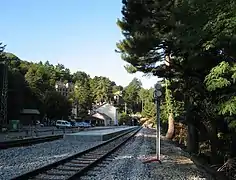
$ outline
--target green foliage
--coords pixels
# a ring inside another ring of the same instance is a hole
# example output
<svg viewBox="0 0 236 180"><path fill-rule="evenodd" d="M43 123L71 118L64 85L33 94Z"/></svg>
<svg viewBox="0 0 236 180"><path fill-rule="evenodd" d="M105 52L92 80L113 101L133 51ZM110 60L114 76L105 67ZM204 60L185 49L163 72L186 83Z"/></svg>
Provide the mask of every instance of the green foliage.
<svg viewBox="0 0 236 180"><path fill-rule="evenodd" d="M137 71L137 70L134 66L127 64L129 65L126 65L124 66L127 72L131 74L138 72Z"/></svg>
<svg viewBox="0 0 236 180"><path fill-rule="evenodd" d="M109 102L113 100L113 94L123 90L123 86L117 86L116 83L105 77L98 77L90 78L90 76L84 72L78 71L71 75L70 71L61 64L53 65L48 62L50 61L35 63L20 60L18 57L10 53L2 53L1 56L3 60L9 60L9 84L8 105L9 118L19 119L20 110L24 108L35 108L40 110L42 117L47 116L50 118L68 118L71 111L71 105L78 104L79 116L85 116L92 107L92 102ZM76 87L69 97L65 97L55 92L55 82L60 81L65 83L72 82L76 85Z"/></svg>
<svg viewBox="0 0 236 180"><path fill-rule="evenodd" d="M45 106L45 111L47 115L48 118L53 119L62 119L68 117L71 113L71 102L64 96L57 92L53 91L52 92L48 92L45 94L45 98L44 102Z"/></svg>
<svg viewBox="0 0 236 180"><path fill-rule="evenodd" d="M26 84L24 76L19 72L15 69L9 69L8 76L8 81L9 79L8 86L9 90L8 93L8 118L11 119L18 119L20 118L20 114L19 113L21 109L25 104L24 100L25 94L25 90Z"/></svg>
<svg viewBox="0 0 236 180"><path fill-rule="evenodd" d="M142 84L141 85L141 81L136 78L134 78L129 84L128 86L124 88L123 94L123 98L124 100L127 104L128 109L132 112L134 112L132 113L138 112L138 107L137 107L139 103L140 99L139 101L139 92L141 88Z"/></svg>
<svg viewBox="0 0 236 180"><path fill-rule="evenodd" d="M65 76L69 77L69 75L65 73L63 68L61 66L62 73L60 73L58 69L58 65L54 67L47 61L44 65L42 62L36 63L32 63L25 61L21 60L14 55L8 53L10 64L10 71L9 78L9 105L8 111L10 115L9 118L14 118L18 119L20 110L24 108L35 108L40 110L42 118L45 114L46 115L51 118L62 117L67 118L70 113L71 109L71 105L66 98L56 92L54 88L56 81L62 77L63 71ZM18 103L13 102L17 100ZM57 102L54 100L57 99ZM15 108L11 107L15 106Z"/></svg>
<svg viewBox="0 0 236 180"><path fill-rule="evenodd" d="M121 86L114 85L112 88L112 92L114 95L118 95L116 94L121 95L122 93L123 87Z"/></svg>
<svg viewBox="0 0 236 180"><path fill-rule="evenodd" d="M218 102L214 106L214 111L220 115L222 115L226 117L228 116L232 116L236 115L236 99L235 92L234 92L236 87L235 83L235 79L236 63L230 63L223 61L218 64L220 65L215 66L206 77L205 80L206 87L208 91L212 92L217 93L217 97L216 98ZM229 124L229 128L236 128L234 121L230 121Z"/></svg>
<svg viewBox="0 0 236 180"><path fill-rule="evenodd" d="M235 84L235 66L234 62L236 57L235 49L236 45L235 1L212 0L208 1L165 1L157 0L145 1L123 0L122 19L117 22L125 38L117 43L117 52L121 53L121 58L139 71L146 73L152 73L160 77L168 79L171 83L166 92L166 98L162 105L162 109L168 112L172 110L179 104L179 110L184 107L183 119L190 125L195 127L203 134L205 133L204 128L211 130L213 126L217 130L221 129L214 126L215 119L221 119L217 112L224 117L230 116L234 116L236 107L234 98L236 89ZM189 139L189 144L195 147L198 147L193 144L197 138ZM163 63L166 59L169 56L169 61L168 65ZM210 139L212 144L214 144L214 140ZM197 136L197 133L191 133Z"/></svg>
<svg viewBox="0 0 236 180"><path fill-rule="evenodd" d="M123 125L124 124L128 125L132 119L129 115L124 112L123 112L119 114L118 121L119 125Z"/></svg>
<svg viewBox="0 0 236 180"><path fill-rule="evenodd" d="M1 42L0 45L0 62L4 62L2 61L6 60L5 52L4 51L5 47Z"/></svg>
<svg viewBox="0 0 236 180"><path fill-rule="evenodd" d="M161 103L161 118L162 122L163 122L167 123L168 121L169 115L172 114L174 115L174 120L179 119L180 116L183 115L184 110L183 105L184 105L183 101L177 101L173 95L173 90L171 90L171 86L173 83L173 81L170 81L166 79L165 81L164 79L163 87L164 91L163 95L163 99Z"/></svg>
<svg viewBox="0 0 236 180"><path fill-rule="evenodd" d="M147 101L144 105L143 111L142 112L142 116L148 118L152 118L156 116L156 106L154 102Z"/></svg>
<svg viewBox="0 0 236 180"><path fill-rule="evenodd" d="M164 80L166 81L165 86L165 96L166 108L167 114L173 113L173 101L174 101L173 99L171 90L168 88L170 86L170 82L168 80Z"/></svg>
<svg viewBox="0 0 236 180"><path fill-rule="evenodd" d="M89 80L90 82L90 77L84 72L76 72L74 75L75 86L74 91L71 96L72 96L73 102L79 106L79 110L78 114L81 116L86 116L88 113L88 109L89 111L92 107L92 103L93 101L91 93L92 93L91 90Z"/></svg>
<svg viewBox="0 0 236 180"><path fill-rule="evenodd" d="M138 93L140 100L144 101L145 100L147 99L149 94L147 89L141 88L139 92Z"/></svg>
<svg viewBox="0 0 236 180"><path fill-rule="evenodd" d="M212 80L208 81L206 85L208 90L211 91L213 91L217 89L218 88L228 87L230 85L230 81L229 81L225 78L220 77L216 79L210 79Z"/></svg>
<svg viewBox="0 0 236 180"><path fill-rule="evenodd" d="M92 90L93 94L93 98L95 102L107 102L111 101L112 98L113 100L113 95L112 91L114 86L112 86L112 81L109 79L105 77L99 77L95 76L90 82L90 86Z"/></svg>
<svg viewBox="0 0 236 180"><path fill-rule="evenodd" d="M236 96L232 97L230 99L218 104L217 107L218 113L221 115L227 115L227 114L231 116L236 114Z"/></svg>
<svg viewBox="0 0 236 180"><path fill-rule="evenodd" d="M141 113L143 117L148 118L152 118L156 116L156 104L155 106L153 94L154 92L154 88L147 89L141 88L138 94L139 94L139 97L142 103L142 109Z"/></svg>
<svg viewBox="0 0 236 180"><path fill-rule="evenodd" d="M116 83L105 77L101 77L96 76L92 78L84 72L78 71L72 74L71 75L70 71L61 64L53 65L48 62L50 61L35 63L20 60L18 57L10 53L6 53L7 56L10 63L9 68L9 88L11 89L9 93L9 118L19 118L19 113L22 108L35 108L40 110L42 117L46 116L53 119L60 118L67 118L70 114L72 105L78 105L78 113L81 117L86 116L88 112L92 107L92 103L109 102L114 102L120 112L124 111L126 106L129 113L131 112L135 113L137 112L141 113L145 116L150 117L155 116L153 97L153 89L147 90L143 89L140 80L135 78L124 88L121 86L116 85ZM75 87L74 89L68 97L63 97L55 91L55 82L60 81L65 83L70 82L74 83ZM125 118L130 117L127 114ZM113 99L115 95L117 99Z"/></svg>
<svg viewBox="0 0 236 180"><path fill-rule="evenodd" d="M235 129L236 125L236 120L232 120L234 121L229 122L229 128L234 129Z"/></svg>
<svg viewBox="0 0 236 180"><path fill-rule="evenodd" d="M160 107L160 117L161 121L166 123L167 121L168 123L168 117L169 115L166 110L166 106L165 102L162 102L161 106Z"/></svg>
<svg viewBox="0 0 236 180"><path fill-rule="evenodd" d="M50 71L46 70L48 69L43 66L44 65L35 64L31 66L30 66L26 74L25 73L25 78L31 88L35 90L35 91L38 95L43 97L44 96L43 93L48 90L52 90L53 89L51 85L50 87L50 81L49 81L51 78Z"/></svg>
<svg viewBox="0 0 236 180"><path fill-rule="evenodd" d="M212 69L208 75L206 76L205 81L207 88L207 90L212 91L216 90L218 87L219 89L222 88L227 87L231 85L231 82L225 78L230 73L231 69L230 64L224 61L217 66L213 68ZM234 77L233 74L232 77Z"/></svg>

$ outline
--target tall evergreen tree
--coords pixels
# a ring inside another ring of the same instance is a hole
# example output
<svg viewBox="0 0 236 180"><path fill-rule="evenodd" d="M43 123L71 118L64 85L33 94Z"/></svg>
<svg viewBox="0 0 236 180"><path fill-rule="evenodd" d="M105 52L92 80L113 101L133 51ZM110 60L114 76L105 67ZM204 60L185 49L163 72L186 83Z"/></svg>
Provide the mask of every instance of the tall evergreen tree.
<svg viewBox="0 0 236 180"><path fill-rule="evenodd" d="M138 1L124 0L122 12L123 15L122 20L118 20L118 24L121 29L125 39L119 42L117 46L124 60L133 66L131 70L136 70L146 72L151 72L155 75L176 81L171 83L173 95L182 94L182 99L185 105L185 121L188 125L189 134L188 149L193 152L198 152L198 131L204 132L206 121L214 122L213 120L205 119L207 113L202 102L209 97L209 93L203 84L206 74L223 59L232 57L233 53L231 49L234 45L233 30L235 26L234 20L233 8L235 5L234 1L227 2L220 0L214 1L163 1L159 0L143 1ZM159 63L166 61L165 56L170 57L171 62L169 66ZM227 41L231 44L226 45Z"/></svg>

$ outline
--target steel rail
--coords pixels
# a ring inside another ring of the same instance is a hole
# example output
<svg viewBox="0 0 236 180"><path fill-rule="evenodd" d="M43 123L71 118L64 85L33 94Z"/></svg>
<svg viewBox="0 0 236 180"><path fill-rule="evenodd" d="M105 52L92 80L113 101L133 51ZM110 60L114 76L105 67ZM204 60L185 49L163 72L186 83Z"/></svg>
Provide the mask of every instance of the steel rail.
<svg viewBox="0 0 236 180"><path fill-rule="evenodd" d="M6 141L0 142L0 149L6 149L10 148L15 147L27 146L40 143L51 141L63 138L63 135L54 135L52 136L48 136L33 138L29 138L25 139L17 140Z"/></svg>
<svg viewBox="0 0 236 180"><path fill-rule="evenodd" d="M141 128L142 127L135 127L117 136L98 145L79 153L77 153L71 156L55 162L42 167L21 175L12 179L12 180L41 179L47 180L50 179L55 179L70 180L77 179L84 174L91 168L103 160L126 142L138 132Z"/></svg>

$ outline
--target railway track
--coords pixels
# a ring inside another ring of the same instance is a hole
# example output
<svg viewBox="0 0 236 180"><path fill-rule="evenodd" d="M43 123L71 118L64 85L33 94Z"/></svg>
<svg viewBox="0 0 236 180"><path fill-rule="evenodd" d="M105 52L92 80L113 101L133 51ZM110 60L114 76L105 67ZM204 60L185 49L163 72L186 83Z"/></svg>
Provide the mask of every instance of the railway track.
<svg viewBox="0 0 236 180"><path fill-rule="evenodd" d="M16 140L11 140L0 142L0 150L2 149L6 149L14 147L30 146L31 145L47 142L55 140L62 139L65 133L66 133L65 129L61 132L64 134L55 135L40 137L32 138L28 138ZM90 128L88 129L83 129L79 131L92 131L97 129L95 128ZM45 130L41 131L37 131L37 133L48 132L52 132L52 130ZM98 129L102 130L105 129L110 129L110 127L105 127L101 128ZM53 130L53 132L60 131L62 130ZM74 131L70 132L73 133L73 132ZM78 130L77 132L79 132Z"/></svg>
<svg viewBox="0 0 236 180"><path fill-rule="evenodd" d="M54 135L52 136L40 137L34 138L30 138L18 140L14 140L10 141L0 142L0 149L6 149L14 147L28 146L30 145L46 142L56 140L63 138L63 135Z"/></svg>
<svg viewBox="0 0 236 180"><path fill-rule="evenodd" d="M69 157L53 163L27 173L14 178L11 180L20 180L24 179L24 180L28 179L33 180L33 179L38 180L69 180L78 179L92 168L111 154L118 148L128 141L131 138L141 129L139 126L128 131L99 145L87 150Z"/></svg>

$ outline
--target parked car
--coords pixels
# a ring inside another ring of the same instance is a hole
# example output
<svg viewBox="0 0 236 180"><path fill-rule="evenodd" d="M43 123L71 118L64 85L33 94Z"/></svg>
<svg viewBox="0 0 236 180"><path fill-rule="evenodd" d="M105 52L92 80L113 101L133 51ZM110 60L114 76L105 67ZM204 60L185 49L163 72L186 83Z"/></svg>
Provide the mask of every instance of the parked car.
<svg viewBox="0 0 236 180"><path fill-rule="evenodd" d="M87 128L92 126L88 123L84 122L77 122L75 123L75 127Z"/></svg>
<svg viewBox="0 0 236 180"><path fill-rule="evenodd" d="M74 126L75 128L76 122L76 121L72 119L71 118L70 122L73 128Z"/></svg>
<svg viewBox="0 0 236 180"><path fill-rule="evenodd" d="M91 127L91 124L84 122L83 123L85 128L87 128Z"/></svg>
<svg viewBox="0 0 236 180"><path fill-rule="evenodd" d="M42 127L44 127L44 124L39 121L36 121L36 125Z"/></svg>
<svg viewBox="0 0 236 180"><path fill-rule="evenodd" d="M72 127L71 123L67 121L63 120L57 120L56 123L56 127L59 128L68 128Z"/></svg>

